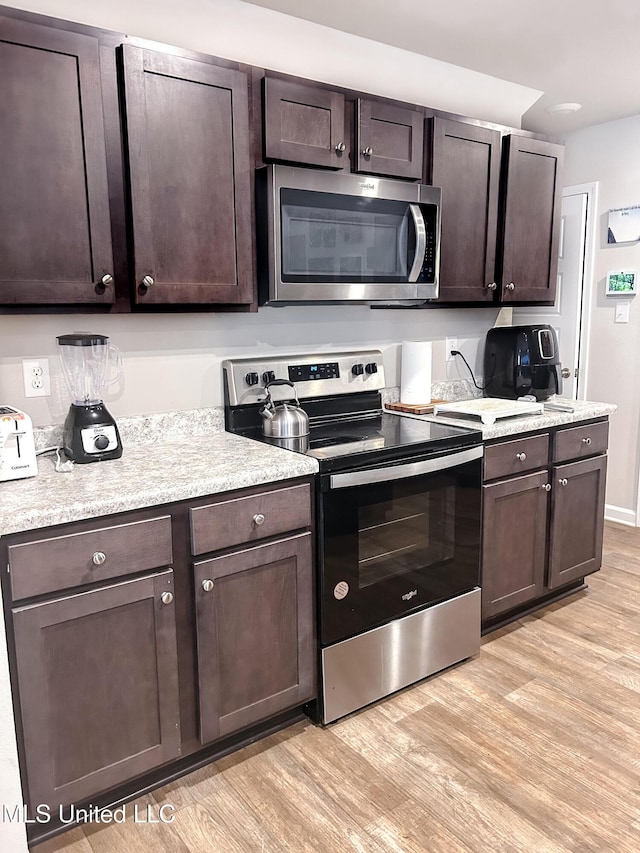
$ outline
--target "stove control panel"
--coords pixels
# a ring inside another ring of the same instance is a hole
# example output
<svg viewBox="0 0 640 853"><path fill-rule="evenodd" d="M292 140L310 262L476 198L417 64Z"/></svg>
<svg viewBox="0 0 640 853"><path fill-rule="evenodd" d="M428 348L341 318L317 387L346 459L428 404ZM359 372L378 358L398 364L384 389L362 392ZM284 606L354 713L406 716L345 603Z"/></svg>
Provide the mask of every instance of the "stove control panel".
<svg viewBox="0 0 640 853"><path fill-rule="evenodd" d="M225 405L235 406L261 403L265 398L265 384L274 379L283 379L294 383L299 398L320 397L369 391L378 391L385 387L383 360L382 352L378 350L361 351L302 355L297 354L224 360L222 364L225 382ZM284 386L273 389L274 400L287 399L292 395L291 389Z"/></svg>
<svg viewBox="0 0 640 853"><path fill-rule="evenodd" d="M310 381L339 378L340 374L339 366L338 362L322 363L289 365L288 370L289 376L289 380L293 382Z"/></svg>

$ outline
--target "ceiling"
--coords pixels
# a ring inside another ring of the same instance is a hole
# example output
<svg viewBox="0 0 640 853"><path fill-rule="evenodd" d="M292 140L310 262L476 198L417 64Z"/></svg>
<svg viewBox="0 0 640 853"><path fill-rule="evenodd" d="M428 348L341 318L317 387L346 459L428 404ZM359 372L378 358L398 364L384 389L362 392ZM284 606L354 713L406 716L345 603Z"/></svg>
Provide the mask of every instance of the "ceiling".
<svg viewBox="0 0 640 853"><path fill-rule="evenodd" d="M251 0L247 2L509 81L543 91L544 95L523 115L522 128L552 135L560 135L575 129L640 113L640 4L634 0L539 0L534 4L502 0L453 0L447 3L416 0ZM547 106L568 102L582 103L582 110L572 114L547 113Z"/></svg>

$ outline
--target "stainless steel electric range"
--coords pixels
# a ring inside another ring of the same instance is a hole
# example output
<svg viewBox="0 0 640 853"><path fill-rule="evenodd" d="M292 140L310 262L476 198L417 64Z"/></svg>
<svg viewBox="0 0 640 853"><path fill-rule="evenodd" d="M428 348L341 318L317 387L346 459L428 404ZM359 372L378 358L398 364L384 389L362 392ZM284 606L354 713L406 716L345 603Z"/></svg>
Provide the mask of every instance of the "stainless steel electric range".
<svg viewBox="0 0 640 853"><path fill-rule="evenodd" d="M316 507L318 594L318 628L321 696L311 716L326 724L476 653L480 643L480 558L482 435L479 431L401 417L383 410L380 391L385 386L382 352L375 350L239 359L223 361L226 430L317 458L319 464ZM265 397L265 384L275 378L291 381L310 420L309 436L292 439L267 438L262 433L261 405Z"/></svg>

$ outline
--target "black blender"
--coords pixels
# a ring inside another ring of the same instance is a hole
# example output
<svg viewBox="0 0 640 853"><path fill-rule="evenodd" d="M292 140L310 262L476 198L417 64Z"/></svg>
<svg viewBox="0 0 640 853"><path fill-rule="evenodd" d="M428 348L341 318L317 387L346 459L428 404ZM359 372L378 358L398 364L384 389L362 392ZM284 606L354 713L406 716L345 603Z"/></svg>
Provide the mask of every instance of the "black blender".
<svg viewBox="0 0 640 853"><path fill-rule="evenodd" d="M78 463L85 463L119 458L122 454L122 446L117 426L104 404L101 396L102 388L118 379L121 368L119 351L108 343L109 338L103 335L87 333L71 333L57 337L64 374L73 400L64 424L63 445L66 456ZM113 378L106 379L107 367L114 357L116 369Z"/></svg>

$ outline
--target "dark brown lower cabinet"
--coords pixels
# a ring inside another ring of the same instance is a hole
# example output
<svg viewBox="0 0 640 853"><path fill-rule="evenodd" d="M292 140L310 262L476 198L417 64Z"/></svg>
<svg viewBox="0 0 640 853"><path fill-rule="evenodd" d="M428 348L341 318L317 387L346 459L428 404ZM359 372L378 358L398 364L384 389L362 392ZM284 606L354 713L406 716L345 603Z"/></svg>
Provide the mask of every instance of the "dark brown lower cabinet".
<svg viewBox="0 0 640 853"><path fill-rule="evenodd" d="M194 563L196 607L198 674L200 702L200 735L203 744L225 736L308 700L315 695L315 649L313 621L312 535L306 532L273 542Z"/></svg>
<svg viewBox="0 0 640 853"><path fill-rule="evenodd" d="M547 586L554 589L600 569L602 551L607 457L600 456L591 459L555 466L553 470L552 508L551 512L549 568Z"/></svg>
<svg viewBox="0 0 640 853"><path fill-rule="evenodd" d="M175 618L173 600L173 570L167 570L148 576L15 609L12 614L30 809L45 803L53 808L82 801L181 755Z"/></svg>
<svg viewBox="0 0 640 853"><path fill-rule="evenodd" d="M483 552L482 615L484 619L509 610L541 595L544 590L547 535L547 519L549 494L543 487L548 481L547 471L543 471L483 486Z"/></svg>
<svg viewBox="0 0 640 853"><path fill-rule="evenodd" d="M550 437L547 433L489 445L485 450L485 477L488 481L483 487L482 598L482 620L492 626L500 617L547 600L556 592L599 570L602 556L605 498L607 421L557 430ZM507 476L513 469L512 462L526 469L518 477ZM543 446L549 447L550 459L541 462L540 453ZM578 455L594 449L597 455L577 460Z"/></svg>

